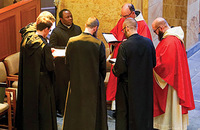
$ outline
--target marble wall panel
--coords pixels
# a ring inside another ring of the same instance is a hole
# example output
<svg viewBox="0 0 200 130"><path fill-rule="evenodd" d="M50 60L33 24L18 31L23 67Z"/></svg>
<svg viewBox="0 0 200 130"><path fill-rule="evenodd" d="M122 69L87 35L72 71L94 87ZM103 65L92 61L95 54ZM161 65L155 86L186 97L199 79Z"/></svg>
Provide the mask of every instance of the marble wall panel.
<svg viewBox="0 0 200 130"><path fill-rule="evenodd" d="M151 7L157 3L159 3L164 0L148 0L148 4L150 8ZM162 5L163 4L159 5L162 6Z"/></svg>
<svg viewBox="0 0 200 130"><path fill-rule="evenodd" d="M159 43L157 35L153 32L152 26L152 22L158 17L163 17L163 0L149 0L149 4L148 15L148 25L151 32L152 37L155 48L158 44Z"/></svg>
<svg viewBox="0 0 200 130"><path fill-rule="evenodd" d="M193 46L198 40L199 24L199 0L188 0L188 6L187 11L188 9L187 16L188 16L187 19L187 26L186 30L187 28L186 43L186 47L187 49Z"/></svg>

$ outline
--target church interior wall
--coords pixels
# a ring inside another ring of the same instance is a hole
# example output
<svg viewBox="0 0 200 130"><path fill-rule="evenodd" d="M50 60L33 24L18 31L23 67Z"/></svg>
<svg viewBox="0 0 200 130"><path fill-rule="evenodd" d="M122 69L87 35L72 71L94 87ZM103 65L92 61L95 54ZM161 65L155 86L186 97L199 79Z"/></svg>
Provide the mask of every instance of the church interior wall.
<svg viewBox="0 0 200 130"><path fill-rule="evenodd" d="M84 30L84 25L86 21L89 17L93 16L97 17L100 23L100 25L98 33L98 38L102 40L105 44L107 48L108 46L108 45L105 41L101 33L106 32L110 32L110 31L117 23L120 18L121 10L122 5L125 3L130 3L132 2L135 6L136 4L136 9L140 8L142 7L138 5L141 4L135 0L119 0L115 1L111 0L106 0L106 2L101 0L92 0L94 1L88 0L82 0L78 2L75 0L60 0L57 8L58 8L57 12L58 12L64 8L65 8L69 9L72 13L74 21L74 23L80 26L83 32Z"/></svg>
<svg viewBox="0 0 200 130"><path fill-rule="evenodd" d="M119 0L114 2L111 0L104 1L100 0L92 0L94 1L86 0L82 0L78 2L75 0L57 0L58 4L58 12L64 8L68 8L72 12L74 19L74 23L80 26L84 30L84 24L88 17L93 16L97 17L100 22L100 27L98 33L98 38L105 42L101 33L104 32L109 32L115 26L117 22L120 18L121 6L125 3L133 3L136 9L141 11L145 20L147 23L150 29L155 48L159 42L156 35L153 32L151 25L154 19L158 17L164 17L168 22L170 26L181 26L185 34L184 43L187 50L192 46L198 41L199 21L199 0ZM106 43L106 47L108 46Z"/></svg>
<svg viewBox="0 0 200 130"><path fill-rule="evenodd" d="M187 49L193 46L198 40L199 24L199 0L188 0L187 16L187 24L186 24L187 26L186 31L187 29L186 40L186 47Z"/></svg>
<svg viewBox="0 0 200 130"><path fill-rule="evenodd" d="M185 37L187 34L185 33L187 33L186 29L187 25L186 22L187 24L187 0L163 0L163 17L167 20L169 25L172 26L181 26L185 34ZM184 36L184 41L186 41L186 37L185 38ZM185 45L186 47L186 44Z"/></svg>
<svg viewBox="0 0 200 130"><path fill-rule="evenodd" d="M152 39L155 47L157 46L159 42L158 39L157 35L153 32L152 26L152 22L158 17L162 17L163 15L163 11L162 13L163 7L163 0L149 0L148 3L149 1L148 5L149 3L148 12L148 26L150 30L152 35Z"/></svg>

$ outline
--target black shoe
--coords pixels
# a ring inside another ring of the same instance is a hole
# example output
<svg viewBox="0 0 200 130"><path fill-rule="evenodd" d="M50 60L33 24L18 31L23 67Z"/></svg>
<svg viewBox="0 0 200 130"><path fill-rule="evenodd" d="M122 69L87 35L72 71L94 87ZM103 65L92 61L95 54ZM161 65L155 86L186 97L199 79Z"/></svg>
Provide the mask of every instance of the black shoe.
<svg viewBox="0 0 200 130"><path fill-rule="evenodd" d="M114 109L113 112L112 116L115 120L116 118L116 111Z"/></svg>

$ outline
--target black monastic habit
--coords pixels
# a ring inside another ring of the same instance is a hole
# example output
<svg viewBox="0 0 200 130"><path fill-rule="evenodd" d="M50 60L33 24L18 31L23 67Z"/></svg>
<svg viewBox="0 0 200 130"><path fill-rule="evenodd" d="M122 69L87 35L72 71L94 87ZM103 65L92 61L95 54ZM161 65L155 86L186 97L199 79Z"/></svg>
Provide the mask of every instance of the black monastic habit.
<svg viewBox="0 0 200 130"><path fill-rule="evenodd" d="M141 36L137 34L134 34L129 37L127 41L124 42L120 45L118 53L117 58L113 71L114 75L118 77L118 83L116 97L116 130L153 130L153 68L156 64L155 51L153 44L150 39Z"/></svg>
<svg viewBox="0 0 200 130"><path fill-rule="evenodd" d="M83 32L80 36L74 37L69 40L66 52L66 60L67 68L69 72L70 80L70 85L68 91L66 102L65 114L64 115L63 130L107 130L107 118L105 93L104 80L106 72L106 66L105 47L102 42L91 35Z"/></svg>
<svg viewBox="0 0 200 130"><path fill-rule="evenodd" d="M66 74L67 73L65 64L65 60L64 57L56 57L55 60L55 73L56 77L55 86L56 107L58 111L59 114L63 115L65 106L66 97L68 86L67 82L68 78ZM81 32L82 32L80 27L74 24L73 23L69 29L67 26L63 25L61 21L59 21L57 26L56 27L53 31L50 37L50 43L51 47L56 48L63 48L63 50L66 46L70 37L76 36L81 34Z"/></svg>
<svg viewBox="0 0 200 130"><path fill-rule="evenodd" d="M50 47L42 36L35 34L35 24L30 24L21 30L22 36L23 38L21 43L20 54L19 82L18 87L17 109L16 110L16 126L18 130L57 130L56 112L54 95L53 88L53 75L54 67L53 58Z"/></svg>

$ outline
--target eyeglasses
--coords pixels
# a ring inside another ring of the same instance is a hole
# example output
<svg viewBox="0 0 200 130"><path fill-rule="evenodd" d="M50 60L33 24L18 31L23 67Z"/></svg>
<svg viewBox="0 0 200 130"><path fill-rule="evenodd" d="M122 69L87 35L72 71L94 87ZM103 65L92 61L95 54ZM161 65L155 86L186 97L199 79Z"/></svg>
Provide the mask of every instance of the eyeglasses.
<svg viewBox="0 0 200 130"><path fill-rule="evenodd" d="M125 30L127 26L125 26L121 31L121 32L125 33L124 30L124 28Z"/></svg>
<svg viewBox="0 0 200 130"><path fill-rule="evenodd" d="M134 11L131 11L131 13L127 15L122 16L124 15L120 15L120 17L124 17L125 18L129 17L132 13Z"/></svg>
<svg viewBox="0 0 200 130"><path fill-rule="evenodd" d="M154 33L158 34L156 32L160 27L161 26L157 27L156 31L155 29L154 32Z"/></svg>

